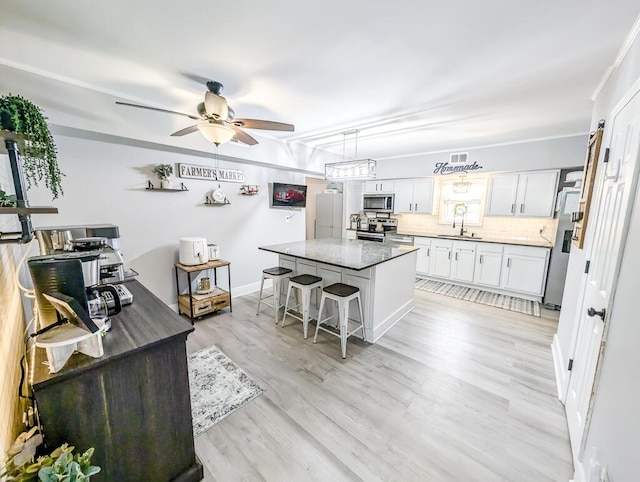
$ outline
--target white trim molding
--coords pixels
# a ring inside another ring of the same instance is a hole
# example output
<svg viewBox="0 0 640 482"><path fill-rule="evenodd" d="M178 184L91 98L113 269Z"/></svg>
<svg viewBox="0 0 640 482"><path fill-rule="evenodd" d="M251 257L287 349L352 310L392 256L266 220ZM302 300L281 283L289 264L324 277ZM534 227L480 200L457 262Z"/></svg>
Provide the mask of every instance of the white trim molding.
<svg viewBox="0 0 640 482"><path fill-rule="evenodd" d="M591 96L591 100L595 101L598 96L613 73L620 65L623 61L629 50L640 32L640 16L638 16L620 49L613 65L609 66L603 75L599 83Z"/></svg>
<svg viewBox="0 0 640 482"><path fill-rule="evenodd" d="M554 366L558 397L559 400L564 404L566 400L566 387L568 386L569 378L569 373L566 367L566 362L563 358L559 343L559 339L556 332L554 335L551 347Z"/></svg>

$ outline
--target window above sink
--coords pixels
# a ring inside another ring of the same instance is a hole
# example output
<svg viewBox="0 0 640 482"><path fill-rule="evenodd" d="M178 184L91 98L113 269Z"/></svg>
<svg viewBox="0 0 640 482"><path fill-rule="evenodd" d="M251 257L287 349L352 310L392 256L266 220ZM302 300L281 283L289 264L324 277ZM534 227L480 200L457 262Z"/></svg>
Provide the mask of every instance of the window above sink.
<svg viewBox="0 0 640 482"><path fill-rule="evenodd" d="M483 217L486 192L486 179L482 178L468 178L464 175L453 179L442 180L440 184L439 224L446 224L461 223L463 220L465 226L481 226Z"/></svg>

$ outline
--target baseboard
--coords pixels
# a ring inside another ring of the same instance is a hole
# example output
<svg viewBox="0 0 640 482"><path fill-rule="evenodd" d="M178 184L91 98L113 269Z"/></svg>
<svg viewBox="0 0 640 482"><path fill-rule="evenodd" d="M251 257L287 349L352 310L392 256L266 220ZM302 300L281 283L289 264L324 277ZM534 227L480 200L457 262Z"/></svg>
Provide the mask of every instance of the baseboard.
<svg viewBox="0 0 640 482"><path fill-rule="evenodd" d="M241 286L233 287L232 292L232 298L235 298L259 291L261 282L258 281ZM265 279L264 288L271 288L273 282L269 279Z"/></svg>
<svg viewBox="0 0 640 482"><path fill-rule="evenodd" d="M574 465L575 469L573 479L570 480L570 482L586 482L586 478L584 468L581 462L582 461L576 460L578 461L574 461Z"/></svg>
<svg viewBox="0 0 640 482"><path fill-rule="evenodd" d="M372 334L373 341L370 343L375 343L391 328L415 307L414 299L412 298L392 314L384 321L375 327L372 328L373 333Z"/></svg>
<svg viewBox="0 0 640 482"><path fill-rule="evenodd" d="M568 372L566 369L566 363L562 356L559 344L559 339L556 332L553 339L551 346L557 389L558 398L564 405L566 396L566 392L565 388L568 382Z"/></svg>

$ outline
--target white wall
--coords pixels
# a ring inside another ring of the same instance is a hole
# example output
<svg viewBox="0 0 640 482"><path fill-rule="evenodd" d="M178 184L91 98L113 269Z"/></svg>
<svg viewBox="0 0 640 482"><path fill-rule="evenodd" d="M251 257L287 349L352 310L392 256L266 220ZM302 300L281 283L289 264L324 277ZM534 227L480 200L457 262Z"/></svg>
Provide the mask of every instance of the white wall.
<svg viewBox="0 0 640 482"><path fill-rule="evenodd" d="M638 480L636 455L640 449L640 419L637 412L637 401L640 397L640 379L637 374L640 363L640 329L637 319L638 267L640 263L637 247L640 242L640 205L637 193L629 232L626 243L618 285L609 319L609 330L588 433L586 443L585 457L579 462L588 471L589 459L595 452L600 465L606 467L611 481ZM640 39L636 38L623 61L615 70L596 99L591 124L594 129L599 119L609 120L611 111L621 98L640 77ZM563 311L568 316L561 316L557 335L564 350L569 344L578 302L578 290L566 290L563 302ZM585 252L572 250L569 267L568 285L581 284L584 268Z"/></svg>
<svg viewBox="0 0 640 482"><path fill-rule="evenodd" d="M448 162L451 152L469 152L469 163L475 162L484 168L473 173L534 170L575 167L583 165L585 152L588 136L585 134L568 137L535 141L504 145L419 155L415 156L393 159L377 160L377 177L381 179L432 176L437 163Z"/></svg>
<svg viewBox="0 0 640 482"><path fill-rule="evenodd" d="M240 185L235 183L220 183L232 204L223 206L207 206L203 204L206 191L217 186L217 182L184 179L189 191L175 193L144 190L148 178L158 182L151 174L151 168L158 163L187 163L213 166L212 159L56 135L55 140L58 148L60 169L67 175L63 180L64 196L53 202L48 191L43 188L30 189L28 193L31 205L56 205L59 209L59 215L34 215L34 227L70 224L111 223L120 227L122 249L126 264L140 273L139 280L166 303L176 303L173 263L177 260L178 239L187 236L205 236L210 243L220 244L222 258L231 261L232 288L242 287L259 281L262 269L278 263L275 255L258 250L258 246L304 239L304 211L285 223L286 210L269 208L268 182L305 183L303 174L252 165L220 162L220 167L245 170L247 184L259 184L260 194L256 196L238 195ZM218 271L226 280L226 271ZM219 149L223 155L225 145Z"/></svg>

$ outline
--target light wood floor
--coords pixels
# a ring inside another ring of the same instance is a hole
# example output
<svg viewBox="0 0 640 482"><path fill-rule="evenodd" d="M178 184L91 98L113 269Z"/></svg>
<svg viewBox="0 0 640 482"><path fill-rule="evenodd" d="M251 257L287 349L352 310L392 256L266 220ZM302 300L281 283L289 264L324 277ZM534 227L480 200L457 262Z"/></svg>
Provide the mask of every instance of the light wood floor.
<svg viewBox="0 0 640 482"><path fill-rule="evenodd" d="M198 321L186 344L190 353L214 344L267 389L265 393L196 438L196 451L205 467L206 481L353 481L568 481L573 473L566 421L561 403L557 400L550 346L558 319L551 311L538 318L416 290L416 308L382 337L376 345L349 340L346 360L341 359L339 339L321 332L317 346L302 338L302 323L276 327L268 307L257 317L255 313L256 294L234 299L234 311Z"/></svg>

